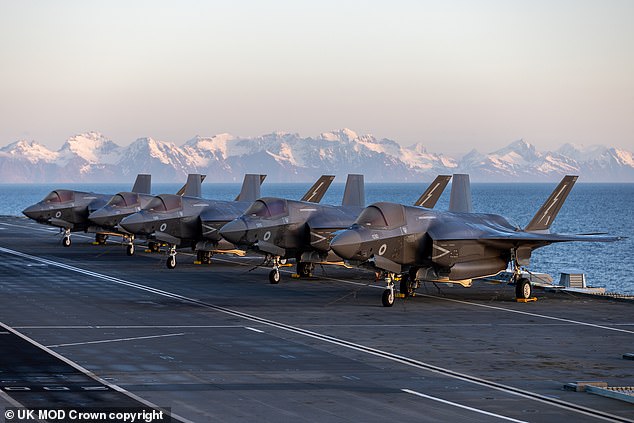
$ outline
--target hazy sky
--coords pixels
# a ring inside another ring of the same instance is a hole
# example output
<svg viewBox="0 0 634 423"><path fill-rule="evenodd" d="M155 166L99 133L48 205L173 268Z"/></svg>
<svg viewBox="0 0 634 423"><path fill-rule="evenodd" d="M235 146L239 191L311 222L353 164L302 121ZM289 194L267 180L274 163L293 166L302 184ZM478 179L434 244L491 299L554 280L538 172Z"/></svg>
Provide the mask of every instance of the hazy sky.
<svg viewBox="0 0 634 423"><path fill-rule="evenodd" d="M460 1L298 1L58 1L0 0L0 146L26 137L56 149L73 134L95 129L123 146L144 135L181 144L194 136L228 132L238 136L254 136L277 131L297 132L306 137L345 127L408 144L421 141L433 152L463 153L475 147L486 153L522 137L543 150L567 142L611 145L634 149L634 0Z"/></svg>

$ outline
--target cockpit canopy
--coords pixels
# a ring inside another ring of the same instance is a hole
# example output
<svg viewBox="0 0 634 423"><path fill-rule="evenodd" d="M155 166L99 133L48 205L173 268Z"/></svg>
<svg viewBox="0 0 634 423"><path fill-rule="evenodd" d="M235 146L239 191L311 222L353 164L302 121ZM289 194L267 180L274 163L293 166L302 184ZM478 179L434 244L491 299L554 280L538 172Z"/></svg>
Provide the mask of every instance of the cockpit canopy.
<svg viewBox="0 0 634 423"><path fill-rule="evenodd" d="M48 203L62 203L69 202L74 200L74 191L68 190L57 190L51 192L44 198L43 202Z"/></svg>
<svg viewBox="0 0 634 423"><path fill-rule="evenodd" d="M107 206L118 208L129 207L133 206L138 203L138 194L130 192L123 192L115 195L111 198L107 204Z"/></svg>
<svg viewBox="0 0 634 423"><path fill-rule="evenodd" d="M257 200L248 208L244 214L251 217L270 218L275 218L288 215L288 209L287 200L279 198L263 198L258 200Z"/></svg>
<svg viewBox="0 0 634 423"><path fill-rule="evenodd" d="M382 202L384 203L375 203L365 208L357 218L356 223L358 226L374 229L387 229L405 225L405 218L403 206L399 204L389 203Z"/></svg>
<svg viewBox="0 0 634 423"><path fill-rule="evenodd" d="M157 196L152 199L147 205L144 209L153 212L167 212L180 209L182 206L182 197L177 195L166 195L164 196Z"/></svg>

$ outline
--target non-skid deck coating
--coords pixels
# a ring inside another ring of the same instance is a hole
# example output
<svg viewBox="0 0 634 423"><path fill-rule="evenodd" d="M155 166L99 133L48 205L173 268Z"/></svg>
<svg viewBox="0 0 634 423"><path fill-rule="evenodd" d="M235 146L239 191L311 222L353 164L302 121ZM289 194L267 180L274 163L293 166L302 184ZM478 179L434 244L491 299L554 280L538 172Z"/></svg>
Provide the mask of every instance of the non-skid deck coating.
<svg viewBox="0 0 634 423"><path fill-rule="evenodd" d="M563 391L563 384L584 380L606 381L611 386L634 385L634 361L621 359L623 354L634 352L634 304L537 291L538 302L516 304L512 286L480 284L470 289L431 286L414 299L398 300L392 309L380 306L381 286L368 271L330 267L319 269L311 280L291 280L290 268L279 285L268 284L267 269L252 269L262 259L215 256L211 266L194 265L192 255L179 253L177 269L166 269L163 255L144 253L141 248L130 258L121 245L93 246L89 235L73 234L73 246L64 249L55 230L18 218L0 218L0 322L142 401L170 408L177 415L188 421L256 422L471 422L510 421L551 422L634 421L632 404L589 394ZM61 393L42 390L32 393L42 404L58 402ZM0 408L21 398L6 391L0 398ZM0 374L0 386L6 375L4 365ZM33 354L33 347L25 346L24 354ZM102 406L110 406L112 398L104 398ZM12 363L7 357L0 357L3 364Z"/></svg>

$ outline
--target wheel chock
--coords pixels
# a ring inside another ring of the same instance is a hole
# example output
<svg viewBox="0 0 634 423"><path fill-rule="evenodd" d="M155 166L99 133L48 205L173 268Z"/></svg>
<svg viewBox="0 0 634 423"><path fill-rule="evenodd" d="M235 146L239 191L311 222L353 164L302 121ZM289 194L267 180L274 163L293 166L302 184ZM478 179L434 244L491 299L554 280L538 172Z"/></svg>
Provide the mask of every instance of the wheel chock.
<svg viewBox="0 0 634 423"><path fill-rule="evenodd" d="M516 302L522 303L535 302L537 301L537 297L532 297L530 298L516 298Z"/></svg>
<svg viewBox="0 0 634 423"><path fill-rule="evenodd" d="M295 279L299 279L302 277L298 274L296 273L292 273L294 274L291 274L291 278Z"/></svg>
<svg viewBox="0 0 634 423"><path fill-rule="evenodd" d="M196 265L201 265L202 263L201 261L197 260L196 260L192 263Z"/></svg>
<svg viewBox="0 0 634 423"><path fill-rule="evenodd" d="M395 298L405 298L405 295L402 293L395 293Z"/></svg>

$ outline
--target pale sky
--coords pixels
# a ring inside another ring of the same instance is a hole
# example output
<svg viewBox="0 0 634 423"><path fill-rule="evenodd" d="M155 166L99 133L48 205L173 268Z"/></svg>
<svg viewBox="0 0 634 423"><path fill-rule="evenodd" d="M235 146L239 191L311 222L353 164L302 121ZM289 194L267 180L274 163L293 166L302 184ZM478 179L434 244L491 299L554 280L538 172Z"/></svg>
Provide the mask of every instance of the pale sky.
<svg viewBox="0 0 634 423"><path fill-rule="evenodd" d="M431 152L459 153L475 148L488 153L522 137L544 151L568 142L584 145L601 144L634 150L634 0L436 1L327 1L58 1L0 0L0 147L20 139L34 140L56 150L71 135L92 130L100 132L122 146L146 136L181 144L196 135L209 136L225 132L238 136L256 136L276 131L297 132L307 137L346 127L381 138L391 138L405 145L422 141Z"/></svg>

